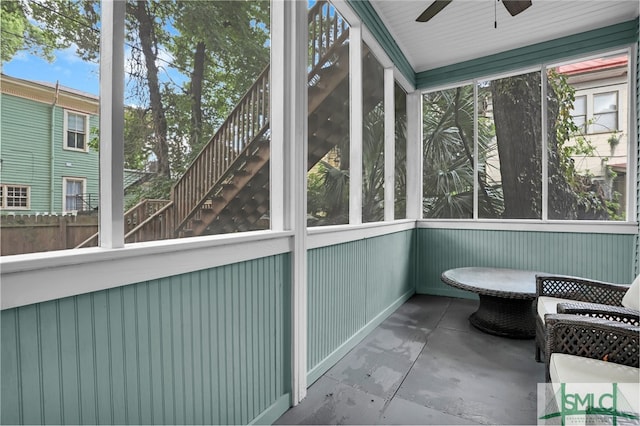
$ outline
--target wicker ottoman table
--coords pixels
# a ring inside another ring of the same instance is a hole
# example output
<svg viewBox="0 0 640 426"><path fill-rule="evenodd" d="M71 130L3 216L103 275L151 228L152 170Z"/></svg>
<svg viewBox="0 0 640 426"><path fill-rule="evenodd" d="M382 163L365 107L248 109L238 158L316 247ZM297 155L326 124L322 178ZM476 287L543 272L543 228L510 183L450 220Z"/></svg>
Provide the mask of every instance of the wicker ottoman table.
<svg viewBox="0 0 640 426"><path fill-rule="evenodd" d="M541 272L510 269L496 268L469 267L452 269L442 273L441 278L443 282L457 288L478 293L480 301L478 310L469 317L470 324L484 332L505 337L526 339L535 337L535 319L533 302L536 297L535 276Z"/></svg>

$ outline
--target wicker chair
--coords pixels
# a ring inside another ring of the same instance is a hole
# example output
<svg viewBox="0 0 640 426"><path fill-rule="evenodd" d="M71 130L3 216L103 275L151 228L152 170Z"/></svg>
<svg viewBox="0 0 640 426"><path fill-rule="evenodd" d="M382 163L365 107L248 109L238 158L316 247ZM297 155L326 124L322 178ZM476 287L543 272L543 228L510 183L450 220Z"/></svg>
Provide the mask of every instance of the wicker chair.
<svg viewBox="0 0 640 426"><path fill-rule="evenodd" d="M538 275L536 279L537 298L536 333L536 344L535 357L536 361L541 362L546 340L546 315L561 312L612 320L631 324L638 325L640 313L640 302L638 293L640 286L640 275L630 286L574 277ZM570 304L560 309L559 305Z"/></svg>
<svg viewBox="0 0 640 426"><path fill-rule="evenodd" d="M551 360L559 354L563 354L608 362L631 367L639 369L640 326L602 319L578 316L571 314L552 314L547 316L547 337L545 345L545 359L548 383L553 376L553 368L554 364ZM634 381L638 380L638 372L635 372ZM574 362L580 362L574 358Z"/></svg>
<svg viewBox="0 0 640 426"><path fill-rule="evenodd" d="M639 357L640 327L625 323L598 318L584 317L571 314L552 314L547 316L547 336L545 353L546 371L546 382L555 384L566 383L579 384L584 392L590 392L590 387L597 387L599 383L616 383L630 405L631 410L636 413L640 410L640 388L638 384L640 373Z"/></svg>

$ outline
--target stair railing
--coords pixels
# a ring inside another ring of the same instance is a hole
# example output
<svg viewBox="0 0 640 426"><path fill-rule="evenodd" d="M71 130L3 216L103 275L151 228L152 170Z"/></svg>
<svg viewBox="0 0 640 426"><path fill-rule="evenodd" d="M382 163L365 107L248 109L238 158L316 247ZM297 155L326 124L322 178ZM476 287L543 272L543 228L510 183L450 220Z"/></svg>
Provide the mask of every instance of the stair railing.
<svg viewBox="0 0 640 426"><path fill-rule="evenodd" d="M124 218L125 234L129 233L133 229L146 220L151 217L162 208L169 204L170 200L150 199L144 199L126 212Z"/></svg>
<svg viewBox="0 0 640 426"><path fill-rule="evenodd" d="M152 217L163 207L170 203L170 200L148 199L144 199L124 213L124 231L126 235L136 228L142 223ZM79 248L97 245L99 232L97 232L91 236L75 247L75 248Z"/></svg>
<svg viewBox="0 0 640 426"><path fill-rule="evenodd" d="M170 201L157 210L154 214L138 224L128 232L125 233L125 243L130 243L174 238L174 203Z"/></svg>
<svg viewBox="0 0 640 426"><path fill-rule="evenodd" d="M329 56L333 54L336 49L341 46L348 36L348 23L340 16L332 5L327 1L318 1L309 11L308 17L310 50L309 53L309 80L312 80L325 65Z"/></svg>
<svg viewBox="0 0 640 426"><path fill-rule="evenodd" d="M234 161L251 141L269 126L269 66L267 66L211 139L189 166L181 178L177 181L172 190L172 197L175 208L175 221L176 225L180 224L196 209L200 206L202 200Z"/></svg>
<svg viewBox="0 0 640 426"><path fill-rule="evenodd" d="M268 130L270 114L270 67L267 66L207 144L192 162L185 172L172 188L174 235L193 216L206 201L212 189L224 176L248 145ZM313 80L318 72L325 66L329 58L348 37L348 24L327 0L320 0L309 10L308 17L310 41L309 80ZM166 217L162 220L166 223Z"/></svg>

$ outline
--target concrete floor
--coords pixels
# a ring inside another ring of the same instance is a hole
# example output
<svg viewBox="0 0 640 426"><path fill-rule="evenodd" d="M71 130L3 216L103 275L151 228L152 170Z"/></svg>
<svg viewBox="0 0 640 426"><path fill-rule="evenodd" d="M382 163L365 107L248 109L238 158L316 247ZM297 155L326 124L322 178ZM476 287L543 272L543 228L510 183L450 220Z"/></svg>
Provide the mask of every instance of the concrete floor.
<svg viewBox="0 0 640 426"><path fill-rule="evenodd" d="M277 424L536 424L537 383L544 381L544 365L534 361L534 340L513 340L483 333L470 326L467 317L477 309L477 301L432 296L416 295L399 308L360 343L309 388L306 399L279 418Z"/></svg>

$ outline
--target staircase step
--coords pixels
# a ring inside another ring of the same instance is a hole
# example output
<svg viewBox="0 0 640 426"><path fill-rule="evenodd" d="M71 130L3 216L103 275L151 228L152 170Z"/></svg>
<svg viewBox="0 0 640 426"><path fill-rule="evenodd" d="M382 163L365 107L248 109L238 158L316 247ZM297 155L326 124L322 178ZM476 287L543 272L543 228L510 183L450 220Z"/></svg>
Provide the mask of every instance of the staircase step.
<svg viewBox="0 0 640 426"><path fill-rule="evenodd" d="M264 161L264 160L260 155L254 154L255 155L251 155L248 159L247 162L252 163L257 163Z"/></svg>

